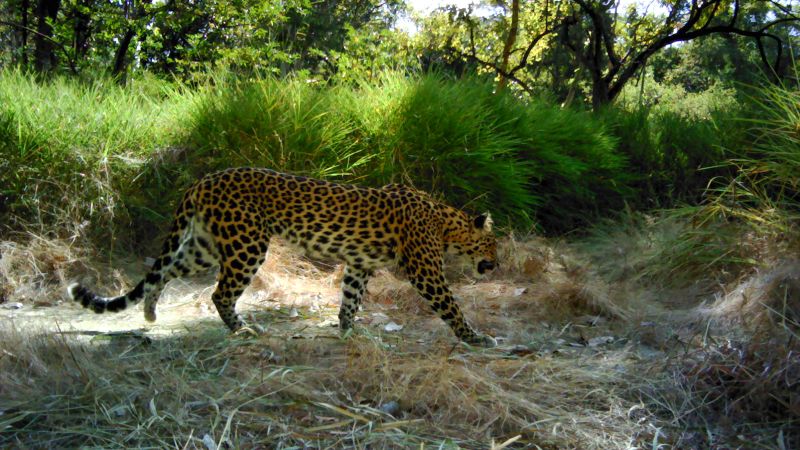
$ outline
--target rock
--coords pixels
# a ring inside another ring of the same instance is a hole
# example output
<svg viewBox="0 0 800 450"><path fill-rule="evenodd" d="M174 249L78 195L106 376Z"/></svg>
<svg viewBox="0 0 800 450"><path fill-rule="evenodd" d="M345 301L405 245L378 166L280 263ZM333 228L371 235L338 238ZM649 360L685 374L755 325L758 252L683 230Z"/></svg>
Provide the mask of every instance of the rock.
<svg viewBox="0 0 800 450"><path fill-rule="evenodd" d="M13 302L11 303L3 304L1 307L4 309L14 310L23 308L23 304L19 302Z"/></svg>
<svg viewBox="0 0 800 450"><path fill-rule="evenodd" d="M398 402L394 401L390 401L380 405L378 409L383 412L389 415L395 416L396 414L400 412L400 406Z"/></svg>
<svg viewBox="0 0 800 450"><path fill-rule="evenodd" d="M202 439L202 441L205 446L208 450L217 450L217 446L215 441L214 440L209 434L205 434Z"/></svg>
<svg viewBox="0 0 800 450"><path fill-rule="evenodd" d="M596 347L610 343L613 343L615 339L613 336L602 336L598 337L592 338L588 340L588 346L591 347Z"/></svg>
<svg viewBox="0 0 800 450"><path fill-rule="evenodd" d="M390 322L384 326L384 330L387 332L392 332L399 331L403 329L403 325L400 325L392 321L393 322Z"/></svg>

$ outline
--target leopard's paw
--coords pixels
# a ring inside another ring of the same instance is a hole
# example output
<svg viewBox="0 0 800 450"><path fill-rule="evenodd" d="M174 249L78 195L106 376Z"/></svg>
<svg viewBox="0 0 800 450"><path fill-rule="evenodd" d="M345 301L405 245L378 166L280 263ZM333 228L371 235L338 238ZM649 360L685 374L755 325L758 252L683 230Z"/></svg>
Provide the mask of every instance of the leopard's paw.
<svg viewBox="0 0 800 450"><path fill-rule="evenodd" d="M497 346L497 341L492 336L484 334L475 334L474 337L464 340L464 342L470 345L483 347L488 348L493 348Z"/></svg>
<svg viewBox="0 0 800 450"><path fill-rule="evenodd" d="M259 337L265 330L258 325L254 325L250 326L243 326L236 330L233 335L238 337L246 335L255 338Z"/></svg>

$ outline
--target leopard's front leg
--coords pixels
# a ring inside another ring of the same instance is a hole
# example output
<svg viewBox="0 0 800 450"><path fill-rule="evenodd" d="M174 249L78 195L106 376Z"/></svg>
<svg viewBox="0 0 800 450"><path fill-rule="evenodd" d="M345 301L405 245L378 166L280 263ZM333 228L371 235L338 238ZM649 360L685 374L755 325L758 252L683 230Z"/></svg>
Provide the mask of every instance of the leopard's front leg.
<svg viewBox="0 0 800 450"><path fill-rule="evenodd" d="M459 339L464 342L471 344L492 347L496 346L496 340L490 336L478 333L468 324L451 291L446 282L443 271L443 262L442 251L436 247L424 249L424 251L414 251L415 247L408 246L406 250L410 254L423 256L418 260L413 259L403 256L401 263L410 281L420 295L427 300L431 307L444 322L448 324Z"/></svg>
<svg viewBox="0 0 800 450"><path fill-rule="evenodd" d="M448 324L458 338L462 341L470 344L494 347L497 342L490 336L476 332L467 322L462 312L444 279L441 273L435 273L428 276L419 275L409 278L416 289L428 302L431 307L444 322Z"/></svg>

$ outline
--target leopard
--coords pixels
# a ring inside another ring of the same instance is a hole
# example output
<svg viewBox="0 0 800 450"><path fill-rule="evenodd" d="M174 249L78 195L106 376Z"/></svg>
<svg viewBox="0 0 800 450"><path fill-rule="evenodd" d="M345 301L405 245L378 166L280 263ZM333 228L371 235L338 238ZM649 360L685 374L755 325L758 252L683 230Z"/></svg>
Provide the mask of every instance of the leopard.
<svg viewBox="0 0 800 450"><path fill-rule="evenodd" d="M396 184L375 188L333 182L256 167L237 167L210 173L197 180L183 195L160 253L143 278L129 291L119 296L103 297L78 282L68 286L68 297L97 313L117 312L144 299L144 318L150 322L156 321L156 305L166 283L171 280L218 268L216 286L211 298L222 321L233 333L243 329L246 324L234 306L265 260L272 237L279 237L312 258L344 262L340 293L339 328L344 335L352 331L355 316L362 303L370 277L379 269L396 266L418 293L463 343L491 347L497 344L492 336L478 332L467 322L445 278L444 259L446 254L456 254L470 262L476 276L481 277L498 268L497 243L490 213L471 215L412 187Z"/></svg>

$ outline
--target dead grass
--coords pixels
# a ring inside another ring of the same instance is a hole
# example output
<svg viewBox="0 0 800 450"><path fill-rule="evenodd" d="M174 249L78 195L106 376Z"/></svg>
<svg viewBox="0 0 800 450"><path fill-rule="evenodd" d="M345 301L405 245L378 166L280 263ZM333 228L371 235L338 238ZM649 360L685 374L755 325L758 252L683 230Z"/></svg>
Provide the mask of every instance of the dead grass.
<svg viewBox="0 0 800 450"><path fill-rule="evenodd" d="M705 334L697 336L685 345L683 350L657 365L648 367L653 378L638 387L650 410L672 422L667 437L676 448L774 448L787 449L800 447L800 385L797 380L800 375L800 349L795 338L758 335L743 341Z"/></svg>
<svg viewBox="0 0 800 450"><path fill-rule="evenodd" d="M583 338L613 331L573 324L570 320L587 313L606 313L605 306L584 282L549 262L538 278L521 273L515 264L482 283L460 276L453 285L469 318L479 328L505 338L500 349L472 349L456 343L448 329L427 308L408 284L391 271L380 272L370 281L368 301L360 317L358 333L341 341L335 328L317 326L335 317L341 269L305 261L279 244L271 246L271 253L249 293L257 321L269 325L269 333L255 340L229 337L217 319L182 317L182 329L166 334L71 332L66 325L51 330L17 319L0 329L0 409L0 445L57 448L76 446L129 447L232 448L345 447L396 448L430 446L485 448L515 438L510 447L575 448L621 448L650 435L653 425L632 419L627 412L638 403L625 395L626 375L635 372L633 356L622 340L605 348L579 344ZM400 332L386 332L384 317L405 327ZM39 289L54 291L61 283L60 278ZM298 318L287 317L284 309L299 309ZM561 281L547 290L549 279ZM196 301L207 302L202 293Z"/></svg>
<svg viewBox="0 0 800 450"><path fill-rule="evenodd" d="M498 272L479 282L455 268L448 272L466 315L476 327L501 338L497 349L474 349L456 343L449 330L434 316L400 274L381 270L369 283L369 293L354 334L343 341L335 328L341 267L309 262L278 243L271 246L269 258L243 300L242 309L269 330L259 338L230 337L209 304L210 286L174 288L160 304L159 322L147 332L139 332L140 309L116 317L104 316L82 328L71 321L74 304L48 309L63 321L53 327L23 314L0 324L0 447L313 448L597 448L697 448L741 442L739 433L756 442L796 443L798 352L783 340L784 351L725 340L721 317L704 328L695 308L670 319L658 305L660 296L630 289L631 283L604 280L580 263L572 247L543 239L505 240L499 249L504 262ZM61 243L3 246L3 273L20 286L33 283L42 296L58 296L64 279L80 274L100 279L108 276L81 265L87 257ZM785 283L789 268L759 286L771 300ZM105 332L102 320L112 320L117 330L122 319L122 332ZM404 328L392 333L384 328L390 320ZM131 284L120 274L119 286Z"/></svg>
<svg viewBox="0 0 800 450"><path fill-rule="evenodd" d="M51 286L66 286L66 281L79 273L86 273L92 270L80 261L80 251L66 241L49 239L31 233L26 236L24 243L13 241L0 241L0 304L11 302L29 302L39 305L46 306L55 304L49 294Z"/></svg>
<svg viewBox="0 0 800 450"><path fill-rule="evenodd" d="M196 331L150 342L129 336L82 342L69 335L4 329L2 333L4 348L0 365L5 375L0 390L0 440L4 445L55 448L78 446L171 447L204 448L204 439L235 448L309 446L315 447L344 446L390 448L448 443L471 448L487 447L490 442L519 436L518 445L552 448L618 448L648 426L631 423L626 412L633 406L615 386L622 382L619 366L628 364L624 351L612 358L596 355L577 361L556 355L513 355L507 351L473 352L450 346L410 346L362 336L346 341L315 339L265 339L245 341L227 337L223 332ZM400 406L390 415L381 409L394 400Z"/></svg>
<svg viewBox="0 0 800 450"><path fill-rule="evenodd" d="M743 326L753 334L764 332L770 333L775 330L787 329L796 332L800 331L800 260L779 260L744 278L729 289L720 293L710 305L701 305L697 310L702 316L725 323Z"/></svg>

